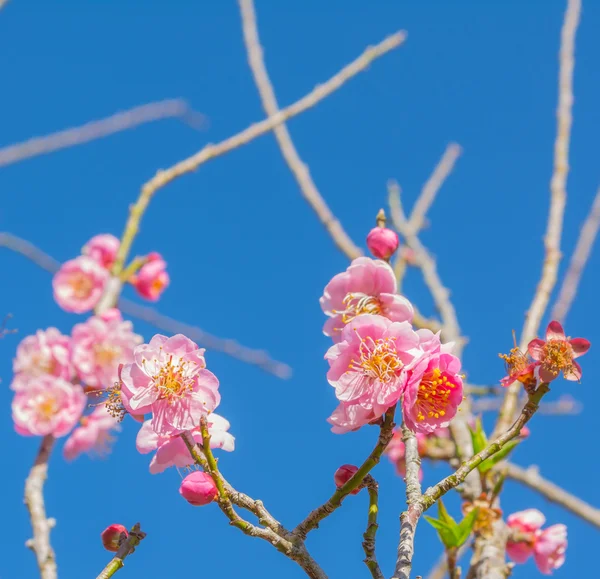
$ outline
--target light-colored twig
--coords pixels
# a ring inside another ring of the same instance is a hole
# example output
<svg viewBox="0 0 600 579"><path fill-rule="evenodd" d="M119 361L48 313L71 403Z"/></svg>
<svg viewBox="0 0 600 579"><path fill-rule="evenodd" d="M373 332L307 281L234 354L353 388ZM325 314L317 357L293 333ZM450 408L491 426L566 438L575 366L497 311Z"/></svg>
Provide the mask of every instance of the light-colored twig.
<svg viewBox="0 0 600 579"><path fill-rule="evenodd" d="M324 83L319 85L304 97L270 117L252 125L241 132L215 145L208 145L198 152L167 169L158 171L156 175L142 186L141 193L136 203L132 206L112 272L118 274L122 268L130 250L134 238L137 233L142 216L156 191L182 176L195 170L204 163L243 145L272 130L289 119L309 109L338 89L351 78L365 69L377 58L397 47L404 41L405 33L399 32L386 38L378 44L368 48L357 58Z"/></svg>
<svg viewBox="0 0 600 579"><path fill-rule="evenodd" d="M559 295L552 309L551 318L559 321L564 322L574 300L582 274L589 257L600 226L600 187L596 194L590 211L581 229L575 249L570 260L568 268L560 289Z"/></svg>
<svg viewBox="0 0 600 579"><path fill-rule="evenodd" d="M560 395L559 400L546 401L541 404L538 412L542 415L560 416L569 415L575 415L581 413L583 407L582 403L577 400L572 396L568 394ZM503 398L497 397L484 397L472 401L472 411L476 414L484 412L497 411L502 407L503 402Z"/></svg>
<svg viewBox="0 0 600 579"><path fill-rule="evenodd" d="M132 527L127 538L123 540L116 554L98 576L97 579L108 579L113 576L116 572L124 566L124 560L135 551L135 549L145 537L146 533L142 532L139 523L138 523ZM121 535L124 537L124 533Z"/></svg>
<svg viewBox="0 0 600 579"><path fill-rule="evenodd" d="M367 526L365 533L363 535L363 541L362 545L365 555L364 561L370 572L373 579L385 579L377 560L375 551L376 545L376 535L378 528L378 483L371 475L367 475L365 481L369 496L369 506Z"/></svg>
<svg viewBox="0 0 600 579"><path fill-rule="evenodd" d="M37 456L26 480L25 487L24 500L29 512L33 533L33 538L28 540L26 544L35 554L40 573L41 579L57 579L57 568L55 555L50 542L50 531L55 523L54 519L47 518L43 492L44 484L47 477L48 462L55 440L52 435L47 435L42 440Z"/></svg>
<svg viewBox="0 0 600 579"><path fill-rule="evenodd" d="M330 209L314 183L307 166L300 157L291 138L290 134L285 124L280 124L273 129L276 138L284 158L296 180L304 199L309 203L339 249L351 259L360 256L362 252L354 243ZM257 28L256 17L253 0L239 0L242 18L243 34L250 67L259 93L263 108L268 116L276 115L279 111L276 96L266 68Z"/></svg>
<svg viewBox="0 0 600 579"><path fill-rule="evenodd" d="M545 238L545 256L540 280L526 317L520 340L520 348L523 352L531 340L536 336L557 280L561 252L560 248L566 198L566 185L569 168L569 149L572 118L574 55L576 33L580 18L581 0L568 0L567 7L562 28L559 59L559 91L557 113L557 132L554 149L554 169L550 184L550 208ZM516 381L508 388L495 430L496 434L502 432L511 422L515 414L521 385Z"/></svg>
<svg viewBox="0 0 600 579"><path fill-rule="evenodd" d="M540 475L537 467L533 466L525 468L510 463L506 465L507 471L507 477L519 482L538 492L549 501L557 504L565 508L578 516L587 522L600 529L600 508L595 507L587 503L581 499L569 493L557 485L545 479Z"/></svg>
<svg viewBox="0 0 600 579"><path fill-rule="evenodd" d="M30 158L93 141L153 121L174 117L189 121L194 125L198 125L198 114L191 110L187 103L181 99L170 99L142 105L110 116L103 119L89 122L84 125L63 130L45 136L32 138L23 142L0 148L0 167L16 163Z"/></svg>
<svg viewBox="0 0 600 579"><path fill-rule="evenodd" d="M258 367L280 378L289 378L291 374L291 368L287 365L272 359L266 352L246 347L233 340L224 339L213 335L196 326L189 325L162 314L152 308L139 305L127 299L119 299L119 307L123 313L144 321L163 331L173 333L183 333L204 347L221 352L241 361ZM43 269L54 274L60 268L60 263L28 241L6 232L0 232L0 246L16 252L24 256Z"/></svg>

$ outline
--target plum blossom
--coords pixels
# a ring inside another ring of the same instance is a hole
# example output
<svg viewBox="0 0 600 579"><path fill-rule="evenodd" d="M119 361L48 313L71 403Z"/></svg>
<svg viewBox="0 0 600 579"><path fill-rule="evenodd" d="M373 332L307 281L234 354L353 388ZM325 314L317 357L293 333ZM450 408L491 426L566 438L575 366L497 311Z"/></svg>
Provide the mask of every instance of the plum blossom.
<svg viewBox="0 0 600 579"><path fill-rule="evenodd" d="M109 434L114 430L119 430L119 426L118 422L107 410L104 403L95 409L91 414L80 419L80 426L76 428L71 434L64 445L63 452L65 459L69 461L73 460L83 453L93 452L100 456L105 455L109 450L113 437Z"/></svg>
<svg viewBox="0 0 600 579"><path fill-rule="evenodd" d="M165 436L157 434L154 429L151 420L147 420L143 424L136 437L136 448L140 453L146 454L157 450L150 463L150 473L155 474L161 473L169 467L185 468L194 464L194 460L182 438L178 435L172 436ZM212 413L208 416L208 429L210 436L210 445L212 449L222 449L226 451L233 451L235 446L235 439L228 431L230 426L229 422L219 415ZM202 437L199 427L191 430L193 438L197 443L202 444Z"/></svg>
<svg viewBox="0 0 600 579"><path fill-rule="evenodd" d="M328 283L320 300L322 310L329 318L325 324L323 330L324 334L331 337L336 344L342 339L341 335L343 327L357 316L363 314L370 314L383 316L394 322L412 322L414 311L410 302L404 297L397 294L397 283L392 268L385 262L365 257L354 259L346 271L338 274Z"/></svg>
<svg viewBox="0 0 600 579"><path fill-rule="evenodd" d="M541 573L547 575L552 574L552 571L559 568L564 564L566 556L567 540L567 527L563 524L555 524L542 531L537 532L533 552L535 562Z"/></svg>
<svg viewBox="0 0 600 579"><path fill-rule="evenodd" d="M160 254L153 253L148 255L148 262L143 265L135 276L132 276L131 281L139 295L148 300L153 301L157 301L168 286L170 282L170 278L166 270L167 265Z"/></svg>
<svg viewBox="0 0 600 579"><path fill-rule="evenodd" d="M374 227L369 233L367 237L367 245L371 253L376 257L382 259L387 260L397 251L399 244L399 239L397 233L390 229L383 227Z"/></svg>
<svg viewBox="0 0 600 579"><path fill-rule="evenodd" d="M527 388L534 388L537 383L537 379L535 372L537 364L533 361L516 346L510 350L510 354L500 354L499 357L505 361L507 376L503 377L500 382L503 387L508 387L516 381L520 382Z"/></svg>
<svg viewBox="0 0 600 579"><path fill-rule="evenodd" d="M60 307L68 312L81 313L92 310L99 301L109 277L108 271L92 258L87 256L81 256L75 259L65 262L53 278L54 299Z"/></svg>
<svg viewBox="0 0 600 579"><path fill-rule="evenodd" d="M110 270L115 260L120 244L119 239L110 234L99 234L90 239L84 246L82 249L82 254L90 257L96 261L106 269Z"/></svg>
<svg viewBox="0 0 600 579"><path fill-rule="evenodd" d="M122 320L119 310L112 309L99 316L93 316L85 322L74 326L72 333L72 358L73 364L81 380L91 387L107 387L115 383L118 379L118 369L119 363L131 363L133 359L133 351L136 346L142 343L142 337L132 332L132 322Z"/></svg>
<svg viewBox="0 0 600 579"><path fill-rule="evenodd" d="M556 321L551 321L547 328L545 341L538 338L533 339L528 346L529 355L539 364L539 376L542 381L549 382L555 379L562 371L565 379L573 381L580 381L582 374L581 366L573 360L586 353L591 345L589 341L583 338L567 338L560 323Z"/></svg>
<svg viewBox="0 0 600 579"><path fill-rule="evenodd" d="M121 377L120 399L126 411L135 415L145 414L151 412L153 429L160 435L173 435L199 426L201 416L212 412L220 403L220 396L218 392L219 382L215 375L205 369L204 349L200 349L193 341L181 334L169 338L156 334L149 343L137 346L134 351L134 362L123 365Z"/></svg>
<svg viewBox="0 0 600 579"><path fill-rule="evenodd" d="M336 396L341 403L328 420L333 426L332 431L338 433L351 431L380 417L389 408L398 402L408 379L407 366L418 356L422 355L422 351L419 347L419 336L408 322L393 322L383 316L364 314L356 317L345 326L342 333L342 341L329 349L325 356L330 366L327 376L328 381L335 389Z"/></svg>
<svg viewBox="0 0 600 579"><path fill-rule="evenodd" d="M25 387L29 379L46 374L69 380L72 378L73 372L70 360L70 339L62 334L55 328L51 327L45 330L38 330L36 334L25 337L17 347L16 356L13 362L13 370L17 378L11 386L13 390L19 390Z"/></svg>
<svg viewBox="0 0 600 579"><path fill-rule="evenodd" d="M12 403L12 414L16 432L22 435L44 436L50 434L58 438L66 435L74 427L84 410L87 399L81 387L60 378L48 375L43 375L30 380L26 389L16 393Z"/></svg>

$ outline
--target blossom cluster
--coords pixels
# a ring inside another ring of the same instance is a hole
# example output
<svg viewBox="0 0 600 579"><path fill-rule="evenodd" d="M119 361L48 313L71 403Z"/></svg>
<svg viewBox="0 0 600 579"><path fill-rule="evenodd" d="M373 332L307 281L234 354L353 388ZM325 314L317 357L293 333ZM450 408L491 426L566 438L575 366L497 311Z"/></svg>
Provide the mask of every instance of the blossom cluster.
<svg viewBox="0 0 600 579"><path fill-rule="evenodd" d="M323 311L329 318L325 324L323 332L335 342L324 357L329 361L328 381L334 388L339 404L329 419L334 433L346 433L378 420L389 409L401 401L404 423L416 433L428 433L446 427L455 416L463 397L463 389L460 360L451 353L452 343L441 344L440 335L425 329L415 330L411 324L414 312L411 302L397 293L397 284L392 268L385 261L362 257L354 260L345 272L338 274L328 283L320 300Z"/></svg>
<svg viewBox="0 0 600 579"><path fill-rule="evenodd" d="M91 311L99 303L110 277L110 273L118 253L120 242L115 236L108 234L98 234L82 247L81 255L64 263L53 278L53 287L55 300L60 307L69 312L80 313ZM142 264L138 271L130 275L126 281L132 284L140 296L151 301L156 301L169 284L170 280L166 268L166 263L160 254L153 252L141 260Z"/></svg>

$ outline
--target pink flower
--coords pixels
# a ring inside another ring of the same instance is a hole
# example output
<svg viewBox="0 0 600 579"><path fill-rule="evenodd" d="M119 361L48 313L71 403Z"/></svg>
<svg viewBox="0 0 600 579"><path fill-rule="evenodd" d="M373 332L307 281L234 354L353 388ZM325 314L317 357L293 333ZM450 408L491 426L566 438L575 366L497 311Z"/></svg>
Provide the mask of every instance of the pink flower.
<svg viewBox="0 0 600 579"><path fill-rule="evenodd" d="M82 249L82 254L88 256L93 259L105 268L109 270L112 266L114 262L121 242L114 236L110 234L99 234L90 239L84 246Z"/></svg>
<svg viewBox="0 0 600 579"><path fill-rule="evenodd" d="M89 386L98 388L112 386L118 379L118 369L119 363L131 363L133 359L133 349L143 341L142 337L132 332L132 323L128 321L123 321L118 310L109 310L101 316L92 316L84 323L75 325L72 332L72 361L82 381Z"/></svg>
<svg viewBox="0 0 600 579"><path fill-rule="evenodd" d="M547 575L551 574L553 570L557 569L564 564L567 545L567 527L563 524L557 524L551 526L544 530L537 533L533 550L534 559L537 566L541 573Z"/></svg>
<svg viewBox="0 0 600 579"><path fill-rule="evenodd" d="M15 358L13 362L13 372L18 375L18 379L14 381L12 387L14 391L26 386L28 379L46 374L69 380L72 378L73 373L69 358L70 344L70 339L62 334L55 328L49 328L45 331L39 330L35 334L25 337L18 346Z"/></svg>
<svg viewBox="0 0 600 579"><path fill-rule="evenodd" d="M374 227L369 233L367 237L367 245L371 253L377 258L383 259L387 260L395 253L399 245L399 239L397 234L393 230L383 227Z"/></svg>
<svg viewBox="0 0 600 579"><path fill-rule="evenodd" d="M214 501L218 494L217 488L213 480L209 474L201 471L194 471L184 478L179 489L180 494L193 506L204 506Z"/></svg>
<svg viewBox="0 0 600 579"><path fill-rule="evenodd" d="M546 520L543 514L537 509L528 509L510 515L507 519L507 523L508 527L522 535L525 540L513 541L509 540L506 547L507 553L510 558L517 563L523 563L532 555L535 538L535 534L542 526Z"/></svg>
<svg viewBox="0 0 600 579"><path fill-rule="evenodd" d="M145 414L152 411L152 424L155 431L162 435L173 435L199 426L201 416L212 412L220 402L220 396L218 392L219 383L215 375L205 369L204 349L199 349L195 343L180 333L170 338L162 335L155 335L149 344L142 344L134 349L134 363L124 364L121 374L121 400L126 410L132 414Z"/></svg>
<svg viewBox="0 0 600 579"><path fill-rule="evenodd" d="M104 287L109 278L109 272L89 256L81 256L75 259L65 262L53 278L54 297L59 306L68 312L81 313L91 310L96 306L102 295Z"/></svg>
<svg viewBox="0 0 600 579"><path fill-rule="evenodd" d="M26 389L16 393L12 405L12 415L15 425L15 430L22 435L44 436L50 434L58 438L64 436L73 428L80 417L87 403L87 399L81 387L59 378L48 375L43 375L31 379Z"/></svg>
<svg viewBox="0 0 600 579"><path fill-rule="evenodd" d="M132 277L131 282L141 297L151 301L157 301L170 282L169 276L166 270L167 264L159 254L150 254L148 262L141 267L137 275Z"/></svg>
<svg viewBox="0 0 600 579"><path fill-rule="evenodd" d="M348 464L346 464L341 466L335 471L334 476L334 481L337 488L340 488L354 476L358 470L358 467ZM362 489L359 487L349 493L355 495L359 493Z"/></svg>
<svg viewBox="0 0 600 579"><path fill-rule="evenodd" d="M78 457L81 453L93 451L97 454L101 456L105 455L108 451L112 438L110 435L111 430L119 430L118 422L113 416L109 414L104 404L95 409L90 415L82 417L80 421L81 426L77 427L71 434L64 445L63 454L66 460L71 461Z"/></svg>
<svg viewBox="0 0 600 579"><path fill-rule="evenodd" d="M407 367L415 357L423 354L419 347L419 337L408 322L393 322L382 316L364 314L357 317L344 327L341 342L331 347L325 356L330 366L327 376L328 381L335 389L336 396L341 404L328 420L334 425L333 431L340 433L353 430L380 417L389 408L398 402L405 387L408 376Z"/></svg>
<svg viewBox="0 0 600 579"><path fill-rule="evenodd" d="M113 552L117 552L119 548L121 539L121 534L124 534L125 538L129 537L126 529L123 525L117 524L113 524L108 527L101 533L101 537L104 548L109 551Z"/></svg>
<svg viewBox="0 0 600 579"><path fill-rule="evenodd" d="M157 450L150 463L150 473L155 474L161 473L169 467L185 468L194 464L194 460L180 435L170 436L165 436L157 434L154 429L151 420L146 420L137 435L136 448L140 453L145 454ZM209 444L213 450L219 448L227 451L233 451L235 446L235 439L228 431L230 425L228 421L219 415L212 413L208 416L208 428L211 439ZM192 431L193 440L202 445L202 436L198 427Z"/></svg>
<svg viewBox="0 0 600 579"><path fill-rule="evenodd" d="M461 367L460 360L454 355L443 352L424 356L417 360L410 370L408 382L403 397L402 407L405 424L414 432L432 432L437 429L447 427L454 417L463 398L463 390L462 379L459 374Z"/></svg>
<svg viewBox="0 0 600 579"><path fill-rule="evenodd" d="M406 477L406 468L405 445L402 439L402 433L400 429L394 430L392 439L385 451L385 453L389 459L396 467L397 474L402 477ZM419 455L421 455L425 452L427 435L422 433L417 433L416 435ZM420 467L419 474L419 480L422 481L423 477L423 471Z"/></svg>
<svg viewBox="0 0 600 579"><path fill-rule="evenodd" d="M354 260L345 272L335 275L325 288L324 293L320 300L321 307L325 314L331 318L325 323L323 330L324 334L331 337L337 344L341 339L341 332L345 325L357 316L363 314L371 314L383 316L394 322L412 322L414 312L411 303L404 297L397 294L397 284L393 271L389 265L382 261L365 257L361 257Z"/></svg>
<svg viewBox="0 0 600 579"><path fill-rule="evenodd" d="M546 341L536 338L529 343L528 350L531 357L539 363L539 376L542 381L547 383L555 379L562 370L565 379L573 381L580 381L582 374L581 368L574 359L586 353L589 349L591 344L588 340L581 338L567 338L560 323L556 321L551 321L547 328L546 335Z"/></svg>

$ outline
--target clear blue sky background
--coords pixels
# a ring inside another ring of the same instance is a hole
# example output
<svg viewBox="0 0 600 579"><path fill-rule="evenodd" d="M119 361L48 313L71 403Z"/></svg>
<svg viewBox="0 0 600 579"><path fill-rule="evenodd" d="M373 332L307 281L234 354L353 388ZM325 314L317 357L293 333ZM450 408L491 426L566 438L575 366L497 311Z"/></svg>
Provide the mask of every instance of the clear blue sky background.
<svg viewBox="0 0 600 579"><path fill-rule="evenodd" d="M334 95L288 125L320 189L351 235L361 243L386 195L386 179L398 178L410 206L448 142L458 141L465 152L430 213L431 225L422 238L438 259L440 274L452 291L463 330L471 338L463 360L471 381L495 384L504 372L496 353L510 349L512 328L519 330L539 275L549 194L557 94L557 53L565 1L443 2L261 1L256 6L267 63L281 104L293 102L387 34L403 28L410 32L406 45L378 61ZM289 527L331 494L333 471L344 462L361 462L375 442L374 428L343 436L332 435L325 420L336 404L325 378L327 346L318 299L329 278L347 266L303 200L270 134L159 191L149 208L134 250L160 250L168 260L172 284L159 305L160 311L268 352L294 367L293 379L284 382L216 352L207 352L208 366L221 378L222 412L231 422L238 448L220 462L233 485L261 499ZM165 97L184 97L209 120L200 132L172 119L0 170L0 228L27 238L61 261L75 256L84 242L97 232L121 233L128 206L154 172L264 117L247 64L236 2L53 2L11 0L0 13L0 144L6 145ZM52 458L46 492L47 511L59 521L52 535L61 579L94 578L109 558L98 535L107 524L141 522L149 537L121 571L123 577L303 577L302 572L268 545L229 527L217 507L193 508L178 496L179 476L175 470L152 477L148 472L149 457L135 451L136 424L128 420L111 456L105 461L82 458L67 466L58 452ZM66 333L82 318L62 312L53 302L49 275L5 249L2 253L1 311L12 312L18 332L1 343L0 438L3 457L0 578L37 577L33 555L23 546L31 531L22 500L23 483L40 441L15 435L10 415L11 360L18 340L40 327L56 326ZM534 418L531 437L514 456L519 463L539 462L544 475L597 504L596 409L600 400L594 375L600 355L596 345L582 361L585 376L582 385L557 380L552 395L571 392L586 406L580 416ZM574 122L564 249L569 254L600 179L598 168L600 80L598 71L600 3L585 0L577 43ZM360 545L368 511L365 493L350 499L309 538L309 548L331 577L368 577ZM597 566L598 531L511 482L502 501L506 513L530 507L542 508L550 524L564 522L570 527L567 561L556 577L588 576ZM393 571L404 485L385 460L374 473L382 485L378 555L387 576ZM567 326L568 333L600 343L596 305L600 252L593 255ZM416 572L424 576L441 549L432 531L422 524L417 538ZM410 272L406 292L427 314L434 311L417 272ZM434 484L447 470L426 466L425 484ZM531 562L514 572L520 579L537 574ZM146 324L135 325L148 340L155 331Z"/></svg>

